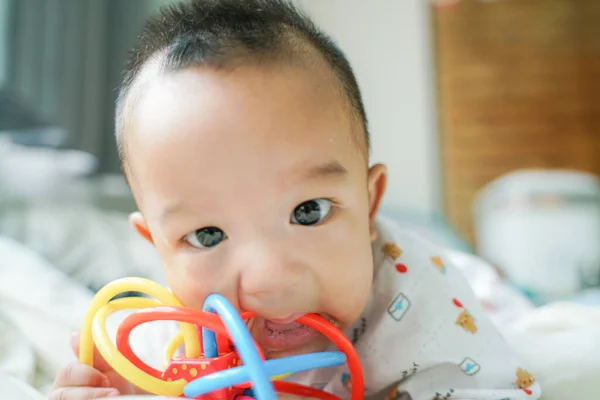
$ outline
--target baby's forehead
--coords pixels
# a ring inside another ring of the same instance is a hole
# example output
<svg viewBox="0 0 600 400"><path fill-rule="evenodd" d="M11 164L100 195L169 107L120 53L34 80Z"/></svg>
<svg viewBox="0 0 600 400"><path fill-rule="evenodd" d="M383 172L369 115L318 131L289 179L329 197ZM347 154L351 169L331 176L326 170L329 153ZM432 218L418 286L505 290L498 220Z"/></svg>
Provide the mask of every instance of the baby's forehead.
<svg viewBox="0 0 600 400"><path fill-rule="evenodd" d="M299 164L315 159L326 163L336 158L335 153L348 153L348 146L357 147L353 138L351 117L335 89L324 87L326 76L316 80L309 71L274 66L269 69L264 67L247 66L233 71L209 70L198 68L157 75L155 80L149 80L139 93L136 105L130 115L128 156L130 160L129 171L133 175L133 170L148 169L146 165L154 161L164 163L173 161L161 159L165 152L174 152L173 159L178 161L202 159L214 164L218 163L222 172L240 159L246 160L248 165L263 163L284 170L289 170L286 164L300 160ZM239 169L245 167L235 164Z"/></svg>
<svg viewBox="0 0 600 400"><path fill-rule="evenodd" d="M170 85L168 96L162 91L163 100L170 100L174 103L184 105L181 96L181 91L189 91L190 85L172 85L174 78L183 75L197 79L203 75L220 80L219 84L242 88L249 87L259 96L261 92L276 84L291 89L301 79L304 87L313 87L314 95L309 98L304 96L303 100L326 109L338 108L343 111L345 118L352 122L352 129L348 132L352 137L363 154L368 158L368 145L363 126L344 97L343 90L336 81L334 74L326 63L305 61L300 63L276 61L272 62L247 62L228 68L215 68L208 66L195 66L175 71L166 70L158 54L146 64L127 95L122 101L121 111L118 116L121 120L121 141L124 159L126 151L134 151L134 149L126 149L126 135L131 135L131 119L136 118L138 122L155 118L154 113L135 113L141 102L147 99L150 90ZM271 92L268 101L278 103L285 91ZM230 107L244 108L244 104L232 101ZM188 97L188 101L201 101L201 96ZM262 75L262 81L256 86L256 75ZM197 113L203 113L202 107L199 103ZM281 102L283 106L291 103ZM289 106L296 108L298 104Z"/></svg>

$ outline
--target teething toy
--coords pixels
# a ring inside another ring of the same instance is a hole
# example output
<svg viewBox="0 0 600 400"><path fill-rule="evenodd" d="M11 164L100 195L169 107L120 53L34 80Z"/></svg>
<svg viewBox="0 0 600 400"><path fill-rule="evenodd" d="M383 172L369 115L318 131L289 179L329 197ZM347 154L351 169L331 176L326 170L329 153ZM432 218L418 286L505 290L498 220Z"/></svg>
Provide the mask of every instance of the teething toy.
<svg viewBox="0 0 600 400"><path fill-rule="evenodd" d="M105 360L123 377L136 386L155 395L211 400L250 399L254 397L259 400L277 400L276 392L329 400L340 400L336 396L318 389L280 380L294 373L343 364L347 362L352 383L351 400L362 400L364 389L363 377L360 361L349 340L332 324L320 315L313 314L301 316L297 321L320 332L337 345L339 351L304 354L267 361L247 329L244 320L255 317L255 313L245 312L240 313L220 294L211 294L206 300L202 311L185 307L171 292L154 282L141 278L123 278L106 285L94 297L85 317L82 329L79 357L81 362L92 366L94 344ZM164 371L160 371L145 364L133 351L129 343L129 335L135 327L154 320L177 321L180 327L180 332L165 349ZM105 321L110 314L125 309L138 309L123 320L117 330L116 347L111 341L105 329ZM113 298L124 292L138 292L151 297ZM175 350L181 344L185 344L185 354L174 357Z"/></svg>

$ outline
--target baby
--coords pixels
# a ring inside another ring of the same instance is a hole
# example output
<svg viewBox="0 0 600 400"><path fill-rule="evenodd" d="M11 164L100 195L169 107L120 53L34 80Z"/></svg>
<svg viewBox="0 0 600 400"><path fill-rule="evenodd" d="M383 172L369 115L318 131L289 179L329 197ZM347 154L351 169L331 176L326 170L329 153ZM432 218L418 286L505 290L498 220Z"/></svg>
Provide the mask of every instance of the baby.
<svg viewBox="0 0 600 400"><path fill-rule="evenodd" d="M172 5L147 22L132 54L117 104L116 135L125 173L140 210L130 217L134 228L155 246L164 264L169 287L186 306L201 308L207 295L218 291L241 310L253 311L262 317L249 321L249 329L268 359L324 350L332 345L320 334L293 321L305 313L318 313L338 325L353 342L363 364L367 399L539 399L540 387L515 357L482 310L465 280L446 258L442 250L376 215L386 188L386 166L369 164L369 139L366 114L352 69L341 50L294 6L280 0L199 0ZM65 368L56 379L52 400L76 400L141 392L121 378L99 356L95 369L77 362ZM347 399L352 384L345 366L292 375L290 380L318 387ZM159 367L166 341L156 344L154 337L169 337L157 327L134 339L134 349L146 361Z"/></svg>

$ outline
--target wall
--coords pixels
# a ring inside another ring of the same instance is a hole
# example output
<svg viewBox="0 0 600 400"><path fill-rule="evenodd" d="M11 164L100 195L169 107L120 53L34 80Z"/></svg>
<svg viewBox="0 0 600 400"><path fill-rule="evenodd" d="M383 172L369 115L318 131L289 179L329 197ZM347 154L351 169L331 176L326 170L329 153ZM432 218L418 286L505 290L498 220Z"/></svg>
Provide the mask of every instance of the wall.
<svg viewBox="0 0 600 400"><path fill-rule="evenodd" d="M434 81L430 27L430 10L427 2L422 0L376 0L372 1L354 0L298 0L320 26L334 38L350 59L362 90L369 119L373 145L372 160L386 163L389 168L390 183L384 206L437 211L441 210L441 181L439 171L438 141L433 88Z"/></svg>

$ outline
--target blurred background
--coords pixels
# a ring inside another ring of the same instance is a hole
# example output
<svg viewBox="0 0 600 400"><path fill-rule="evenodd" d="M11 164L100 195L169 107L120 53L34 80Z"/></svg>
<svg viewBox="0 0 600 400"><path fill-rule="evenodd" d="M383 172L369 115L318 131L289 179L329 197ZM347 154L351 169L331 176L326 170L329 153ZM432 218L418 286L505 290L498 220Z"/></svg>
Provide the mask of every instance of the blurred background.
<svg viewBox="0 0 600 400"><path fill-rule="evenodd" d="M542 311L555 304L585 304L594 313L600 297L600 0L297 0L339 44L354 65L369 117L373 144L372 161L387 163L391 180L382 213L448 247L489 310L511 316L511 328L530 329L530 325L515 325L524 308ZM136 208L121 174L113 136L114 104L124 60L144 19L171 0L0 0L0 315L4 315L6 331L23 340L21 353L12 345L0 346L0 366L42 392L63 356L49 350L51 340L63 340L64 331L77 328L92 294L112 279L133 274L163 282L160 263L151 247L136 236L127 224L127 213ZM587 373L600 373L600 365L571 359L572 364L594 368L576 374L583 397L553 388L554 398L587 399L600 394L582 383ZM559 331L555 322L566 318L559 313L522 317ZM600 330L600 317L580 316ZM564 361L557 358L553 378ZM568 343L586 341L580 335ZM41 329L48 337L36 335Z"/></svg>

